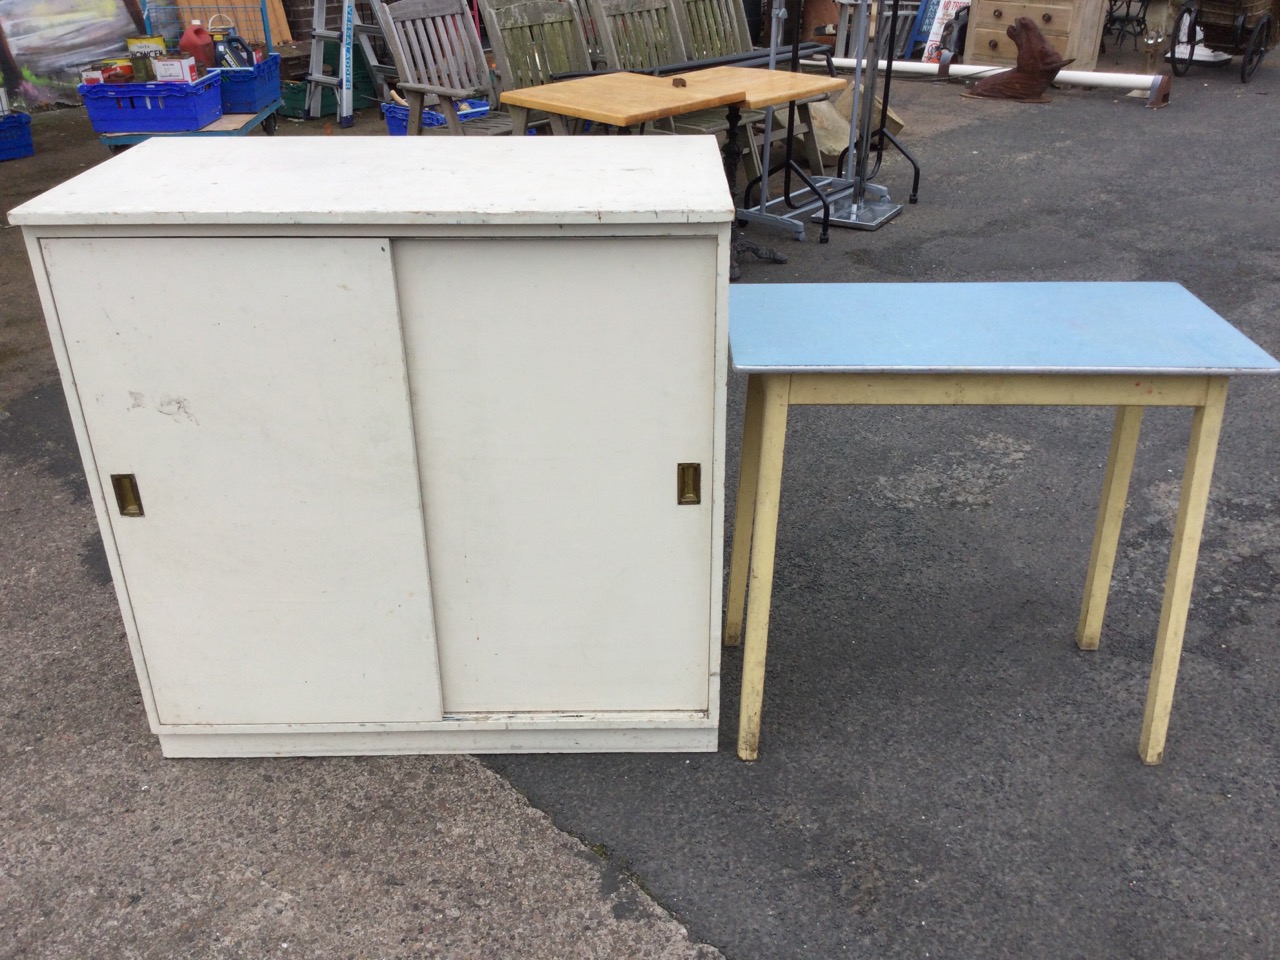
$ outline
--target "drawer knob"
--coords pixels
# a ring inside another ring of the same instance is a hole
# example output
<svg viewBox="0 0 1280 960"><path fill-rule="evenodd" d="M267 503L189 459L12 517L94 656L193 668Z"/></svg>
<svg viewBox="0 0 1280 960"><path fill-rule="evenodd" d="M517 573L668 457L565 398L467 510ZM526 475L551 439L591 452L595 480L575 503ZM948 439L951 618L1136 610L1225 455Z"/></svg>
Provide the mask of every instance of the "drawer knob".
<svg viewBox="0 0 1280 960"><path fill-rule="evenodd" d="M989 39L988 42L988 47L993 50L997 49L999 45L997 39Z"/></svg>
<svg viewBox="0 0 1280 960"><path fill-rule="evenodd" d="M995 8L992 12L993 18L997 19L1001 19L1003 15L1003 11L999 8Z"/></svg>
<svg viewBox="0 0 1280 960"><path fill-rule="evenodd" d="M1047 24L1052 21L1052 15L1049 12L1043 13L1041 18L1043 22Z"/></svg>

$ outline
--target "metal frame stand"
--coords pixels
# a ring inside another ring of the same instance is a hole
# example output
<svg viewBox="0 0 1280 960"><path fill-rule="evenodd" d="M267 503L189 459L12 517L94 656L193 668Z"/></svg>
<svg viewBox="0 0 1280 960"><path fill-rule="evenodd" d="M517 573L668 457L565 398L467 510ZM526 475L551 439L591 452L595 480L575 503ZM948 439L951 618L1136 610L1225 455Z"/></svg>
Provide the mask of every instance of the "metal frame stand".
<svg viewBox="0 0 1280 960"><path fill-rule="evenodd" d="M915 173L909 203L916 203L921 169L909 152L885 129L892 61L886 71L878 129L872 129L877 62L896 43L897 0L887 21L885 17L886 0L855 0L858 9L855 33L855 57L854 96L849 144L841 155L835 177L809 177L794 163L792 151L796 105L789 105L785 163L779 168L786 171L782 196L770 199L766 177L751 181L743 195L743 208L738 210L738 220L785 226L797 240L805 239L805 221L822 223L820 242L827 242L829 225L873 231L900 213L904 204L893 202L886 187L869 181L879 170L886 140L910 162ZM782 22L788 15L784 0L776 0L773 9L774 24L770 48L770 67L774 66ZM870 26L870 5L878 2L878 22L891 25L888 31L878 33L872 55L867 55ZM762 168L772 174L768 141L762 147ZM798 29L793 40L792 69L798 69ZM804 182L804 190L792 190L792 173ZM852 176L845 176L845 162L850 156L854 158ZM760 190L757 204L748 202L753 188ZM773 108L766 109L766 124L772 124ZM800 23L801 2L797 0L795 22ZM870 164L873 148L875 152L875 165Z"/></svg>
<svg viewBox="0 0 1280 960"><path fill-rule="evenodd" d="M873 0L862 0L858 4L856 35L856 65L851 119L849 147L841 154L837 169L838 175L851 154L854 159L853 189L838 198L832 222L838 226L866 230L875 230L899 214L904 205L892 201L887 188L870 182L868 172L872 141L872 123L877 66L886 49L892 49L895 39L897 12L895 3L887 39L884 30L877 31L874 51L870 59L866 55L870 26L870 7ZM878 0L877 23L885 24L885 1ZM882 97L883 113L887 110L888 82L891 66L886 72L886 90ZM883 117L877 133L888 136L884 128ZM877 154L876 168L878 172L880 158ZM918 186L918 166L916 172Z"/></svg>
<svg viewBox="0 0 1280 960"><path fill-rule="evenodd" d="M764 125L766 133L761 149L761 163L762 175L749 182L743 193L743 203L736 213L740 222L754 222L782 226L791 231L796 240L805 240L804 216L820 207L822 212L813 217L823 223L819 242L828 243L833 190L848 189L847 182L821 176L813 177L801 169L794 159L794 132L796 117L796 102L788 103L787 131L783 163L777 167L772 167L771 146L775 107L765 108ZM784 23L791 15L787 8L787 0L774 0L771 15L773 21L770 38L768 69L776 69ZM795 0L794 28L790 54L790 68L793 72L799 69L800 26L802 22L803 0ZM785 172L783 194L780 198L769 199L768 178L780 170ZM792 176L801 180L805 188L799 195L793 194ZM753 205L748 201L753 189L759 192L758 201Z"/></svg>

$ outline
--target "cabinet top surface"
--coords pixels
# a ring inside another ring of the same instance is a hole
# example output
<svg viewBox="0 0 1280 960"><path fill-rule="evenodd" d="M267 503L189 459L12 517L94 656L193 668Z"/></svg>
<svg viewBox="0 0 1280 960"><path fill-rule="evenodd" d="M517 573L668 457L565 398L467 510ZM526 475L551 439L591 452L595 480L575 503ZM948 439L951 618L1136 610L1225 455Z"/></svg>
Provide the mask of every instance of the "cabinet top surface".
<svg viewBox="0 0 1280 960"><path fill-rule="evenodd" d="M720 156L713 137L534 137L282 138L152 138L10 211L10 223L23 226L260 224L453 225L728 223L734 212Z"/></svg>
<svg viewBox="0 0 1280 960"><path fill-rule="evenodd" d="M1003 283L895 283L734 285L730 291L730 347L734 369L745 372L776 373L790 372L1072 374L1199 374L1280 373L1280 363L1176 282L1007 282Z"/></svg>

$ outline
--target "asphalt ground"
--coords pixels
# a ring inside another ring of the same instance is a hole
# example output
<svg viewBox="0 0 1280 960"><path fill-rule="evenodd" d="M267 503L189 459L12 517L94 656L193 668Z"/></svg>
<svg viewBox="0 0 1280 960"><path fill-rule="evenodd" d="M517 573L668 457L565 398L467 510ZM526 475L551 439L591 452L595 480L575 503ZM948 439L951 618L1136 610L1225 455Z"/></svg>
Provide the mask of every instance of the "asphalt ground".
<svg viewBox="0 0 1280 960"><path fill-rule="evenodd" d="M19 231L0 229L0 657L0 866L0 957L536 957L835 957L1260 958L1280 956L1278 700L1280 381L1237 379L1228 405L1164 765L1142 766L1136 746L1189 417L1185 410L1147 412L1101 650L1082 654L1072 639L1112 417L1102 409L808 409L793 412L789 429L760 760L745 765L733 754L740 652L725 652L721 749L717 754L358 758L213 761L163 761L146 724ZM1045 106L962 99L959 85L896 80L892 103L908 124L902 138L924 167L919 203L877 232L836 231L826 246L751 228L789 253L788 265L743 262L743 282L895 280L1178 280L1269 351L1280 355L1280 71L1268 62L1247 87L1231 71L1194 68L1161 111L1109 90L1057 90ZM5 210L107 155L76 110L35 117L36 158L0 164L0 200ZM730 377L728 516L732 516L743 381ZM366 111L355 128L283 123L279 135L380 135L380 119ZM888 157L879 179L902 199L910 182L904 162Z"/></svg>
<svg viewBox="0 0 1280 960"><path fill-rule="evenodd" d="M1190 417L1187 411L1148 411L1100 650L1080 653L1073 639L1112 420L1111 411L1055 408L799 408L789 418L760 759L750 765L734 759L740 650L724 652L721 751L713 756L540 756L485 759L562 828L601 844L697 937L739 960L807 958L1203 958L1280 956L1280 809L1280 651L1280 505L1280 381L1239 379L1232 385L1164 765L1144 767L1136 750ZM902 139L923 167L919 203L874 233L836 232L827 246L768 233L791 258L787 266L744 261L742 282L1085 280L1177 280L1276 356L1280 352L1280 73L1267 67L1246 87L1233 71L1193 68L1160 111L1112 91L1057 91L1048 105L997 104L961 98L958 86L896 81L891 102L908 123ZM732 505L744 378L731 377L729 498ZM906 163L887 157L880 180L904 201L911 183Z"/></svg>

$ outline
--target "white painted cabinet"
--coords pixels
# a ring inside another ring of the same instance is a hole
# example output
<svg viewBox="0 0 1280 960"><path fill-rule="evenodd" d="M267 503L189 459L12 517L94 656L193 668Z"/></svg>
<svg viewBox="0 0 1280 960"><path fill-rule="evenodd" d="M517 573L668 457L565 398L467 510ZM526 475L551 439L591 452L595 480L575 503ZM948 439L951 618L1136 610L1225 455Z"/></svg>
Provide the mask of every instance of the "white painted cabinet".
<svg viewBox="0 0 1280 960"><path fill-rule="evenodd" d="M546 750L715 750L718 710L727 268L731 204L713 141L685 138L153 139L11 212L26 234L148 712L167 756Z"/></svg>

